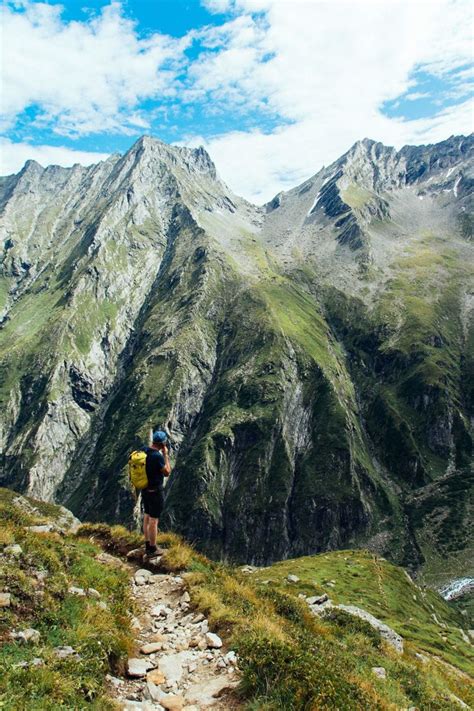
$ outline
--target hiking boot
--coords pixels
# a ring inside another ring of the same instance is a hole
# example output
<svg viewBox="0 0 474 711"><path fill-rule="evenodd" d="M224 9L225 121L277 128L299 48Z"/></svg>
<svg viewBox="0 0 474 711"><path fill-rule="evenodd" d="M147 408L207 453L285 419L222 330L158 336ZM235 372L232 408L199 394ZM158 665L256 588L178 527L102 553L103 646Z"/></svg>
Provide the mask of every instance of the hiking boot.
<svg viewBox="0 0 474 711"><path fill-rule="evenodd" d="M147 540L145 543L145 554L148 555L152 552L153 547L151 545Z"/></svg>
<svg viewBox="0 0 474 711"><path fill-rule="evenodd" d="M147 544L146 549L146 554L148 557L152 557L158 555L158 550L156 546L152 546L149 544Z"/></svg>

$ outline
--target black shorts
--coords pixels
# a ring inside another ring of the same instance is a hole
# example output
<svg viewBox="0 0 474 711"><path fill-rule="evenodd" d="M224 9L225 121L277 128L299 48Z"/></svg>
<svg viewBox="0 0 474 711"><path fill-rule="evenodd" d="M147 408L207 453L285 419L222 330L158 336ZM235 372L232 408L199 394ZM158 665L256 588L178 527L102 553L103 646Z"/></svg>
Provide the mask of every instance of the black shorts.
<svg viewBox="0 0 474 711"><path fill-rule="evenodd" d="M148 515L153 518L159 518L162 512L164 504L163 492L161 489L152 491L146 489L142 491L142 498L144 513Z"/></svg>

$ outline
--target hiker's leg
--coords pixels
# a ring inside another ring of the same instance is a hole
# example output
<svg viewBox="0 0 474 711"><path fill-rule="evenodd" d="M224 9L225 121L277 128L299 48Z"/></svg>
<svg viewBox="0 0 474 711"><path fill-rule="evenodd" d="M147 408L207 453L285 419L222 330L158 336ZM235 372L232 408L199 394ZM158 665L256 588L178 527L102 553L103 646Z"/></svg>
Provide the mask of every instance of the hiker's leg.
<svg viewBox="0 0 474 711"><path fill-rule="evenodd" d="M148 530L149 524L149 520L150 518L148 514L144 514L143 525L143 531L146 543L147 542L149 542L149 534Z"/></svg>
<svg viewBox="0 0 474 711"><path fill-rule="evenodd" d="M158 518L149 517L148 530L149 537L148 539L151 547L156 546L157 531L158 525Z"/></svg>

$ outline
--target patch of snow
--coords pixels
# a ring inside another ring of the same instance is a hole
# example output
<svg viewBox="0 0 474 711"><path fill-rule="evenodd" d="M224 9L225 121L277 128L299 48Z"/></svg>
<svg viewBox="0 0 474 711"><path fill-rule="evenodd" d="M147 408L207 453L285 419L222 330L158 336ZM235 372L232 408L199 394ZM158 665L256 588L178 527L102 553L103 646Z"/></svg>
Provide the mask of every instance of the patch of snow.
<svg viewBox="0 0 474 711"><path fill-rule="evenodd" d="M455 197L459 196L458 195L458 186L461 180L461 176L459 176L456 180L453 188L453 192Z"/></svg>
<svg viewBox="0 0 474 711"><path fill-rule="evenodd" d="M307 213L307 217L308 215L309 217L315 208L320 195L321 190L320 192L319 190L310 208Z"/></svg>

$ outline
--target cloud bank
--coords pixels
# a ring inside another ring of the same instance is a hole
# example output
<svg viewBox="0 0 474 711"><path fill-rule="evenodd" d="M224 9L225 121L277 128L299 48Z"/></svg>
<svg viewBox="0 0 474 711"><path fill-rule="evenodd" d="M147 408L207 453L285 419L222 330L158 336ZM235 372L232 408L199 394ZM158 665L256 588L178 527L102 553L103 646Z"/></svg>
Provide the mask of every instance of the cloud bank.
<svg viewBox="0 0 474 711"><path fill-rule="evenodd" d="M472 131L472 106L468 98L472 53L470 31L473 10L469 0L246 0L205 0L202 4L216 16L216 22L178 38L156 32L143 37L117 1L83 22L64 22L59 6L27 1L7 3L4 13L4 46L3 123L12 132L25 111L33 111L32 128L79 140L98 134L133 136L160 131L168 109L174 123L194 109L201 115L180 142L206 145L222 177L236 192L258 203L308 177L365 136L396 146L437 141L454 134ZM34 148L45 156L55 155L58 162L71 159L72 148L54 149L45 145ZM426 115L410 117L409 107L429 97L435 107ZM436 95L417 85L420 73L436 82ZM18 169L22 147L16 159L7 144L6 169ZM385 109L389 101L399 110L393 116ZM90 152L76 160L89 160Z"/></svg>

